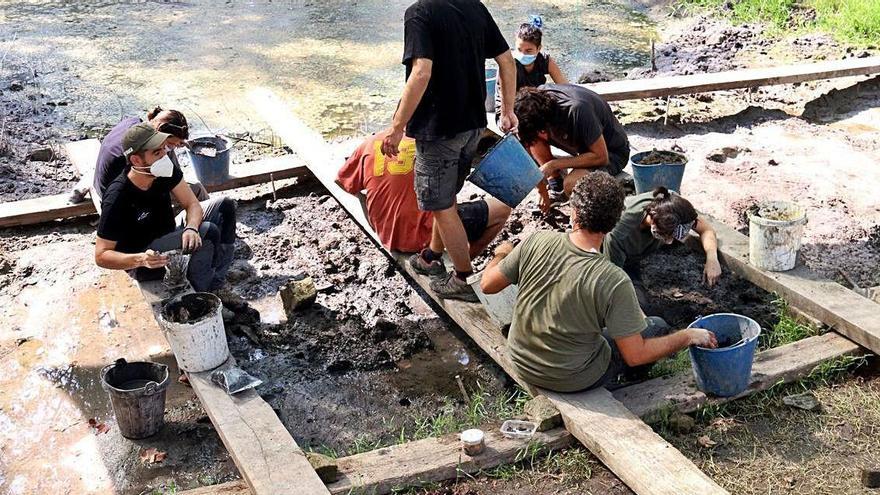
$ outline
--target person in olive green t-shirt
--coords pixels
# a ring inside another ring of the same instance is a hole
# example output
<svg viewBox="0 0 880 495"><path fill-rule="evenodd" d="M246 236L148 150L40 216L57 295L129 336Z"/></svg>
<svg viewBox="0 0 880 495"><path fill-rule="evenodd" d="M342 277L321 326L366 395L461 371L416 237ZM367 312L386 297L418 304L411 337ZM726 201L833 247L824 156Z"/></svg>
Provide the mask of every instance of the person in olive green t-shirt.
<svg viewBox="0 0 880 495"><path fill-rule="evenodd" d="M616 180L605 172L596 172L579 179L571 198L573 231L569 233L536 232L514 248L508 243L501 245L482 276L481 287L486 294L496 293L511 284L519 284L519 291L508 340L509 355L519 376L528 383L559 392L572 392L601 385L626 368L652 363L690 345L717 346L713 333L703 329L691 328L660 337L655 337L639 307L632 283L623 270L612 263L599 251L605 234L613 228L623 209L624 192Z"/></svg>
<svg viewBox="0 0 880 495"><path fill-rule="evenodd" d="M625 198L625 208L615 228L605 236L602 250L614 264L624 269L636 285L640 300L644 303L641 288L640 261L663 245L686 239L692 229L699 234L706 258L703 274L703 279L709 287L715 286L721 274L721 267L718 260L716 235L714 230L706 220L699 217L697 212L689 201L663 187L659 187L653 191Z"/></svg>

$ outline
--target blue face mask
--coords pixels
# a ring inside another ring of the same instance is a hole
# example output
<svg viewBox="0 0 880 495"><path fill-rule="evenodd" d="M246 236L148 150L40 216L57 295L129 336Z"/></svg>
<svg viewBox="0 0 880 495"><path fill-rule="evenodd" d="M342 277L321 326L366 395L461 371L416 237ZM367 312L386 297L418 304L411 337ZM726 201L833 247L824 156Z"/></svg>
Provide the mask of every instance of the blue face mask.
<svg viewBox="0 0 880 495"><path fill-rule="evenodd" d="M514 58L518 61L523 65L529 65L535 62L536 58L537 58L537 54L531 55L524 54L518 51L519 50L514 50L513 53Z"/></svg>

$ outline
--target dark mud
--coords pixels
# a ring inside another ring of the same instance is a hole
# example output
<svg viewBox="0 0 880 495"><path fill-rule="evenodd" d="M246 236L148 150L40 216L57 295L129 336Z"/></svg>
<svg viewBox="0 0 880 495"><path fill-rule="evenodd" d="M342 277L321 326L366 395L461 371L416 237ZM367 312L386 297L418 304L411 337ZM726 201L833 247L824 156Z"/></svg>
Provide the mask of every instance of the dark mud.
<svg viewBox="0 0 880 495"><path fill-rule="evenodd" d="M687 162L687 158L683 155L679 153L668 151L655 150L651 151L638 162L639 164L646 165L671 164L683 164Z"/></svg>
<svg viewBox="0 0 880 495"><path fill-rule="evenodd" d="M162 316L168 321L183 324L190 324L195 323L205 318L217 310L217 299L208 295L196 293L197 294L187 294L179 298L168 303L162 310Z"/></svg>

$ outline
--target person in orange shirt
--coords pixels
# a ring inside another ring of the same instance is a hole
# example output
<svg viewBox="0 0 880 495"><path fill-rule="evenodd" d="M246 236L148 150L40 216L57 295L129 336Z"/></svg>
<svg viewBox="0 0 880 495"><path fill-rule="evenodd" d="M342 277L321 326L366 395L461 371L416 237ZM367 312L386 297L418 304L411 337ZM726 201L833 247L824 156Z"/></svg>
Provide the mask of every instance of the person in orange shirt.
<svg viewBox="0 0 880 495"><path fill-rule="evenodd" d="M420 272L432 275L441 275L446 272L440 259L444 246L431 246L433 219L432 212L419 211L414 186L415 139L404 137L400 144L399 153L396 157L385 156L381 151L382 142L390 130L386 129L366 139L348 159L337 175L336 182L346 191L356 196L366 193L366 208L368 220L377 233L382 244L388 250L408 253L421 252L426 263ZM458 212L464 224L470 247L471 258L482 252L502 228L511 212L509 207L497 200L490 198L457 204Z"/></svg>

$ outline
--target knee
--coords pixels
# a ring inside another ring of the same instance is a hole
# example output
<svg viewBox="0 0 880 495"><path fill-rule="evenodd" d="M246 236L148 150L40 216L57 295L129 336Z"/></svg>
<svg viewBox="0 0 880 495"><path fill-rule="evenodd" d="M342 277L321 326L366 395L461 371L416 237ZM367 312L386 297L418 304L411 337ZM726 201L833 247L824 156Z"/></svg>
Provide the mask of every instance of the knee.
<svg viewBox="0 0 880 495"><path fill-rule="evenodd" d="M213 222L203 221L199 228L199 233L203 240L208 241L215 242L219 241L220 233L219 229Z"/></svg>
<svg viewBox="0 0 880 495"><path fill-rule="evenodd" d="M492 224L505 223L513 210L509 206L497 200L492 199L487 201L488 205L488 209L489 223Z"/></svg>
<svg viewBox="0 0 880 495"><path fill-rule="evenodd" d="M235 200L231 198L222 198L219 203L218 208L221 214L225 215L233 215L233 219L237 209L237 204Z"/></svg>

